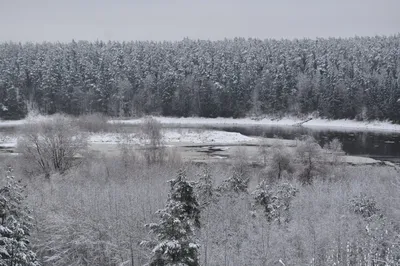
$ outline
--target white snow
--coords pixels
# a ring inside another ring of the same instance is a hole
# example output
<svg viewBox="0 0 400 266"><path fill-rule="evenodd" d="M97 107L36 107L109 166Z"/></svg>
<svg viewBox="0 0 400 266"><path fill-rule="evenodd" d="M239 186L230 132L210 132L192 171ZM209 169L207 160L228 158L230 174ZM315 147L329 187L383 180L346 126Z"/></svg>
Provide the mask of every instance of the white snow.
<svg viewBox="0 0 400 266"><path fill-rule="evenodd" d="M35 114L37 115L28 115L25 119L19 120L0 120L0 128L3 127L14 127L23 125L29 123L29 122L34 123L40 122L51 119L53 117L51 116L46 116Z"/></svg>
<svg viewBox="0 0 400 266"><path fill-rule="evenodd" d="M175 130L166 130L163 135L165 143L182 143L201 144L222 143L220 144L234 143L249 142L259 140L256 138L250 137L243 135L239 133L232 132L228 132L213 130L205 130L181 129Z"/></svg>
<svg viewBox="0 0 400 266"><path fill-rule="evenodd" d="M341 157L344 161L345 162L349 164L358 165L365 165L369 164L374 165L374 164L378 164L382 161L380 161L370 158L366 157L354 156L343 156Z"/></svg>
<svg viewBox="0 0 400 266"><path fill-rule="evenodd" d="M327 129L337 131L370 131L393 132L400 132L400 126L392 123L388 121L375 121L367 122L363 121L347 120L338 120L316 119L312 119L312 120L303 124L303 126L308 128L315 129Z"/></svg>
<svg viewBox="0 0 400 266"><path fill-rule="evenodd" d="M205 126L212 127L258 126L273 127L296 127L306 119L303 120L296 117L288 117L290 116L279 119L267 117L259 119L257 118L242 118L238 119L230 118L210 118L188 117L184 118L170 117L153 117L166 126L193 127L201 127ZM332 120L319 118L315 118L302 124L303 127L318 130L351 131L363 131L400 132L400 125L393 124L389 121L359 121L342 119L344 120ZM0 121L0 127L13 127L22 125L31 122L42 121L51 118L51 116L47 116L35 115L22 120L8 121ZM141 123L143 119L130 119L128 120L110 120L109 123L118 123L136 125Z"/></svg>
<svg viewBox="0 0 400 266"><path fill-rule="evenodd" d="M3 127L13 127L22 125L26 123L26 120L8 120L4 121L0 121L0 128Z"/></svg>
<svg viewBox="0 0 400 266"><path fill-rule="evenodd" d="M199 245L194 243L189 243L189 248L191 248L195 249L199 248Z"/></svg>
<svg viewBox="0 0 400 266"><path fill-rule="evenodd" d="M259 139L245 136L239 133L226 132L222 131L212 130L186 129L163 129L163 142L169 146L173 146L177 144L233 144L259 141ZM138 135L134 134L104 133L93 133L88 136L88 143L107 144L113 144L128 143L134 145L142 145L143 142ZM6 148L12 148L16 146L17 142L17 137L5 136L0 135L0 146ZM129 142L125 142L128 137Z"/></svg>
<svg viewBox="0 0 400 266"><path fill-rule="evenodd" d="M217 127L253 126L263 126L270 127L268 126L285 127L298 127L304 120L294 117L285 117L281 119L267 118L258 119L248 118L242 118L238 119L230 118L208 118L188 117L184 118L162 117L153 117L165 126L181 126L200 127L204 126ZM372 131L395 132L400 132L400 125L393 124L389 121L359 121L342 119L344 120L334 120L315 118L302 124L303 127L312 129L321 130L348 131ZM129 120L111 120L110 123L119 123L135 125L142 123L142 119L131 119Z"/></svg>
<svg viewBox="0 0 400 266"><path fill-rule="evenodd" d="M163 129L163 139L164 143L171 144L183 143L188 144L211 144L216 143L220 144L237 143L249 142L259 140L256 138L248 137L243 135L239 133L218 131L216 130L207 130L185 129ZM89 142L96 143L103 143L114 144L123 143L123 138L127 136L116 133L104 133L102 134L91 134L89 137ZM142 142L138 136L134 134L128 135L129 139L129 143L134 144L141 144Z"/></svg>
<svg viewBox="0 0 400 266"><path fill-rule="evenodd" d="M92 133L88 138L88 142L93 143L101 143L116 144L123 143L123 137L121 134L113 133ZM129 143L134 144L140 144L139 138L135 137L135 135L130 133L129 138Z"/></svg>
<svg viewBox="0 0 400 266"><path fill-rule="evenodd" d="M2 135L0 135L0 146L4 148L12 148L16 146L17 142L17 138L15 137L8 136Z"/></svg>
<svg viewBox="0 0 400 266"><path fill-rule="evenodd" d="M250 118L242 118L238 119L232 118L212 118L190 117L181 118L169 117L153 117L158 121L164 125L173 126L199 126L197 127L206 126L216 126L214 127L223 126L251 126L264 125L291 126L301 121L294 118L285 118L278 120L266 118L258 120ZM131 119L129 120L111 120L110 123L119 123L136 125L142 123L142 119Z"/></svg>

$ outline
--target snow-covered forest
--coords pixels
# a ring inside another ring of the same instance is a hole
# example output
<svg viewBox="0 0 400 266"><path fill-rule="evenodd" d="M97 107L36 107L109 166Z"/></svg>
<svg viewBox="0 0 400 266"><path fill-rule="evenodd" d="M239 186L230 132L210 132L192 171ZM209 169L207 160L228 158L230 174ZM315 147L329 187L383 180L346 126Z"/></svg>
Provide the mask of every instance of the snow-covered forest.
<svg viewBox="0 0 400 266"><path fill-rule="evenodd" d="M156 114L168 116L237 117L266 114L275 115L318 113L322 117L337 119L343 118L360 119L389 119L398 122L400 115L400 35L386 37L382 36L372 37L288 40L267 40L236 38L232 40L208 41L186 39L175 42L90 42L50 43L34 44L0 43L0 119L18 119L24 117L32 107L44 114L63 113L75 115L98 112L113 116L130 116L148 114Z"/></svg>

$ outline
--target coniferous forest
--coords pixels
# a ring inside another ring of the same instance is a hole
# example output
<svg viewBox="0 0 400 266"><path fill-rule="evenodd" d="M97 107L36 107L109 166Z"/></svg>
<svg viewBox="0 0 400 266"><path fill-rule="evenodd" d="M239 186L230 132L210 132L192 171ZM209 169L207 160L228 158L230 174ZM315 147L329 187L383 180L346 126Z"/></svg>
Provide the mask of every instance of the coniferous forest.
<svg viewBox="0 0 400 266"><path fill-rule="evenodd" d="M63 113L75 115L98 112L113 116L133 116L147 114L170 116L235 117L266 114L276 116L309 114L314 112L320 116L335 119L347 118L364 120L375 119L389 119L398 123L400 115L400 35L370 37L288 40L267 40L236 38L232 40L210 41L184 39L177 42L92 42L48 43L34 44L0 43L0 119L18 119L24 117L31 108L44 114Z"/></svg>

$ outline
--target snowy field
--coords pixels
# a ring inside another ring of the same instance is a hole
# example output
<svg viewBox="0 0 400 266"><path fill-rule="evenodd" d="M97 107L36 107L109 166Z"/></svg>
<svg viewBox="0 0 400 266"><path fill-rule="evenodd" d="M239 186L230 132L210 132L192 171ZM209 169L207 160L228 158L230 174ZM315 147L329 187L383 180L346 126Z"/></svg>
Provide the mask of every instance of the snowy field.
<svg viewBox="0 0 400 266"><path fill-rule="evenodd" d="M182 129L165 129L163 132L163 142L168 145L179 144L216 144L214 143L223 144L236 144L241 143L254 142L258 141L258 138L248 137L243 135L239 133L218 131L216 130L204 130ZM142 142L139 135L133 134L125 135L127 134L107 133L102 134L91 134L89 137L89 142L94 143L100 143L117 144L128 140L129 143L133 144L140 145Z"/></svg>
<svg viewBox="0 0 400 266"><path fill-rule="evenodd" d="M239 133L219 131L215 130L178 129L165 129L163 132L163 142L168 145L183 144L240 144L253 143L257 142L259 138L245 136ZM129 143L133 145L141 145L143 142L138 134L103 133L91 133L88 137L89 143L103 143L110 144ZM4 135L0 135L0 146L10 148L15 147L17 142L17 137L15 137Z"/></svg>

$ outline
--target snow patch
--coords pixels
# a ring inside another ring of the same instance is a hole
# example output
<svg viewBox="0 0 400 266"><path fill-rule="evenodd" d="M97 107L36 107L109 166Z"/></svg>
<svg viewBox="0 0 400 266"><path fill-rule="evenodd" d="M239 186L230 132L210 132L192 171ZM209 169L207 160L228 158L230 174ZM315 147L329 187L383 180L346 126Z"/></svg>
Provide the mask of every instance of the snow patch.
<svg viewBox="0 0 400 266"><path fill-rule="evenodd" d="M5 148L11 148L16 147L17 143L17 138L15 137L0 135L0 147Z"/></svg>
<svg viewBox="0 0 400 266"><path fill-rule="evenodd" d="M259 139L241 135L243 134L232 132L228 132L213 130L204 130L182 129L163 129L163 139L164 143L169 144L173 143L174 144L180 143L191 144L201 144L208 143L206 144L219 143L223 144L234 143L238 143L254 141ZM90 134L88 141L94 143L102 143L113 144L124 143L124 139L128 138L130 144L140 145L142 142L139 136L135 134L124 135L116 133L104 133L102 134Z"/></svg>

